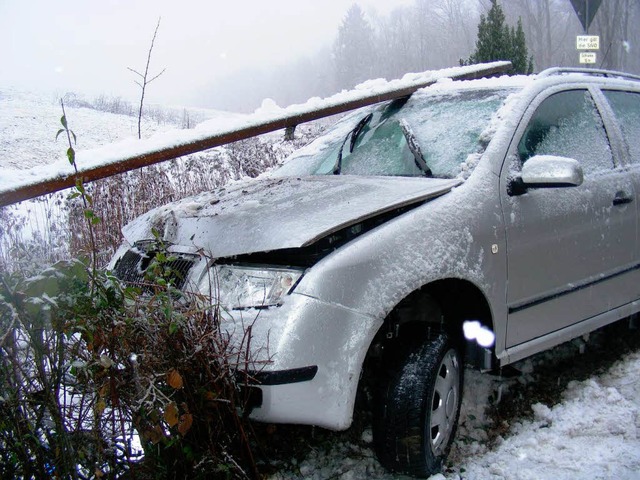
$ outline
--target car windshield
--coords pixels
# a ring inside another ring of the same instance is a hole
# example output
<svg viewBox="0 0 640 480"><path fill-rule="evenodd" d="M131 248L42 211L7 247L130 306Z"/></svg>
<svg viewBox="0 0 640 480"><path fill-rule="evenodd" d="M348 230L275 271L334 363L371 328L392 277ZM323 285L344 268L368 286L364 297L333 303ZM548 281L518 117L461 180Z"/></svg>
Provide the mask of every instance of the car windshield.
<svg viewBox="0 0 640 480"><path fill-rule="evenodd" d="M392 101L380 106L366 108L349 115L327 134L310 146L293 155L284 165L273 173L277 176L325 175L416 176L452 178L458 175L469 154L480 153L485 145L480 142L482 132L487 128L493 115L510 92L490 90L472 90L438 95L419 93L407 98Z"/></svg>

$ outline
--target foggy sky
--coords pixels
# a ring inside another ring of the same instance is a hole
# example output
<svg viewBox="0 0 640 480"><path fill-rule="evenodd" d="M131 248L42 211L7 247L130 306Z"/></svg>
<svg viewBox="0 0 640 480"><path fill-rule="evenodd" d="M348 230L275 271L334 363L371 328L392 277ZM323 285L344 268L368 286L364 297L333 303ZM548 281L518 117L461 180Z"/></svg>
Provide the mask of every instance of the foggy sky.
<svg viewBox="0 0 640 480"><path fill-rule="evenodd" d="M159 16L161 23L151 59L150 76L166 68L166 72L148 88L148 102L183 104L192 103L192 93L212 81L249 66L278 66L329 45L334 40L341 21L353 0L59 0L0 0L0 87L12 86L61 94L71 91L85 95L104 94L134 100L139 96L139 88L133 82L135 76L126 67L143 72L151 39ZM357 0L364 10L373 9L383 14L400 5L409 4L413 0Z"/></svg>

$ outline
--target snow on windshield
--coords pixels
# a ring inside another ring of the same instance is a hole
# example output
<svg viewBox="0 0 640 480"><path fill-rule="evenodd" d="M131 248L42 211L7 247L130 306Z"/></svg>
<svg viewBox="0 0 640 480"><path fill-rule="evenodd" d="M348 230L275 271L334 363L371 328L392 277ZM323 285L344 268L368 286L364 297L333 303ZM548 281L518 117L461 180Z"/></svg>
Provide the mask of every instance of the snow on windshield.
<svg viewBox="0 0 640 480"><path fill-rule="evenodd" d="M481 89L433 94L423 91L415 94L408 100L395 101L373 109L363 109L351 115L318 141L316 148L303 151L293 157L273 174L281 176L319 175L336 173L358 175L434 176L440 178L454 178L460 173L462 165L470 154L481 153L486 145L482 135L497 110L503 103L510 90ZM410 142L403 124L408 126L418 146L418 152L410 147ZM360 132L354 126L372 112L374 116ZM421 166L422 161L427 168Z"/></svg>

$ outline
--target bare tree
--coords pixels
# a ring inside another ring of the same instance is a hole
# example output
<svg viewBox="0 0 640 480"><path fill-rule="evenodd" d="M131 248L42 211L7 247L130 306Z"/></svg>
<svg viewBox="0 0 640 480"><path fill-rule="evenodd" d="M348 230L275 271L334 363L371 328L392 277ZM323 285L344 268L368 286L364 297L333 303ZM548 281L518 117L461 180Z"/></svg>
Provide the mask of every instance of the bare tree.
<svg viewBox="0 0 640 480"><path fill-rule="evenodd" d="M435 40L438 46L437 51L442 52L440 61L437 66L444 67L457 64L460 59L468 57L474 49L480 12L486 10L483 5L476 5L475 2L455 0L436 0L433 4L433 14L437 27L437 34Z"/></svg>
<svg viewBox="0 0 640 480"><path fill-rule="evenodd" d="M138 135L141 139L141 122L146 86L159 77L165 72L166 68L156 75L149 79L149 68L151 56L157 34L160 24L161 18L159 18L156 26L148 53L146 66L143 74L132 68L128 67L129 70L140 77L141 81L134 80L137 85L141 87L141 94L138 118Z"/></svg>
<svg viewBox="0 0 640 480"><path fill-rule="evenodd" d="M601 37L601 44L602 56L600 63L601 67L622 70L626 70L630 68L628 55L631 42L630 36L635 29L630 28L630 20L633 14L634 6L637 10L637 0L617 0L615 1L603 1L595 17L597 30Z"/></svg>
<svg viewBox="0 0 640 480"><path fill-rule="evenodd" d="M413 6L396 7L388 16L376 19L377 23L377 61L381 64L380 74L387 78L396 78L409 71L415 71L419 70L415 64L415 33L412 23L412 17Z"/></svg>

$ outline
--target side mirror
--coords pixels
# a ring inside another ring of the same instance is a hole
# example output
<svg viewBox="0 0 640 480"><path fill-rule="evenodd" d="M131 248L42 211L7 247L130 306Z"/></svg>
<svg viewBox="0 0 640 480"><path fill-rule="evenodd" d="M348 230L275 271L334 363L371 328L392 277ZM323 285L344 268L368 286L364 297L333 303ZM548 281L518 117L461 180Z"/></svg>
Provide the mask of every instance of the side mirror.
<svg viewBox="0 0 640 480"><path fill-rule="evenodd" d="M536 155L525 162L522 169L521 176L513 180L509 187L510 195L520 195L526 193L528 188L548 188L571 187L580 186L583 182L584 177L582 168L578 161L570 158L545 155Z"/></svg>

